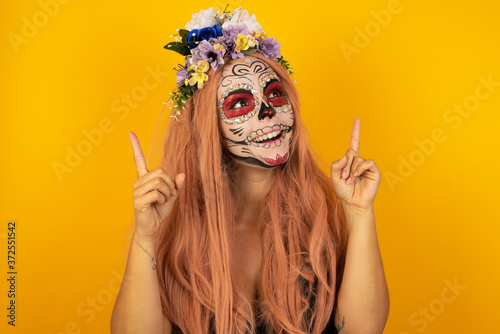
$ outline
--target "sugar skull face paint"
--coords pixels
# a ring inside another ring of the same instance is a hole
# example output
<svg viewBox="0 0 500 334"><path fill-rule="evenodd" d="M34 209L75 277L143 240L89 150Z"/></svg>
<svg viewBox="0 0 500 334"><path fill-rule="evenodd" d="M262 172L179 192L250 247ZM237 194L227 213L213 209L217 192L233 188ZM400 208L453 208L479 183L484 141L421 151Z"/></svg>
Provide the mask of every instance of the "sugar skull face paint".
<svg viewBox="0 0 500 334"><path fill-rule="evenodd" d="M234 158L247 163L269 168L283 164L288 160L292 134L294 114L280 80L272 68L265 62L254 56L247 56L243 59L239 58L233 61L224 69L218 89L218 109L223 138L226 148Z"/></svg>

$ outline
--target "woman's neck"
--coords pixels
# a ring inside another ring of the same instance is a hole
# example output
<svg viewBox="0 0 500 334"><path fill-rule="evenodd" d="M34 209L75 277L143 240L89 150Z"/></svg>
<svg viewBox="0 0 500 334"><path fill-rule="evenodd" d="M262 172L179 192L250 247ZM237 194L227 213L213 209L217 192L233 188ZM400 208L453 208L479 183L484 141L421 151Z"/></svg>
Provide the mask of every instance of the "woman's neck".
<svg viewBox="0 0 500 334"><path fill-rule="evenodd" d="M238 220L242 223L248 223L254 225L258 219L259 214L263 206L263 200L270 190L274 181L274 170L270 168L264 168L256 166L252 166L242 163L236 165L233 171L233 177L235 189L240 200L240 206L238 209Z"/></svg>

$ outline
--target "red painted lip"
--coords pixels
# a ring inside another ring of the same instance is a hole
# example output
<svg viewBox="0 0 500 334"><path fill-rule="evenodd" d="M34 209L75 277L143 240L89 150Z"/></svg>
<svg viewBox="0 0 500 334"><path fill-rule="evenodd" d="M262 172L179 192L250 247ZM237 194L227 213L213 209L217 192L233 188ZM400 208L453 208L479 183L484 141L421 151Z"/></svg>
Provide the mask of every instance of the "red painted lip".
<svg viewBox="0 0 500 334"><path fill-rule="evenodd" d="M278 154L277 153L276 160L269 158L264 158L265 161L271 165L275 165L273 166L279 165L287 161L288 156L288 152L282 157Z"/></svg>

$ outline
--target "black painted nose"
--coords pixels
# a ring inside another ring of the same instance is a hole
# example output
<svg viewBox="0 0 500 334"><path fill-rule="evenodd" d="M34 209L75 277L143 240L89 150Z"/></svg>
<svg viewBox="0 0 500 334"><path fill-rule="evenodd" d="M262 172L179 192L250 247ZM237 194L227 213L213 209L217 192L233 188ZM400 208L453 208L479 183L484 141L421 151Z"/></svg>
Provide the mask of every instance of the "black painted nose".
<svg viewBox="0 0 500 334"><path fill-rule="evenodd" d="M261 107L258 115L258 119L261 120L265 118L266 116L270 119L275 116L276 113L274 108L268 105L266 105L263 103L262 102Z"/></svg>

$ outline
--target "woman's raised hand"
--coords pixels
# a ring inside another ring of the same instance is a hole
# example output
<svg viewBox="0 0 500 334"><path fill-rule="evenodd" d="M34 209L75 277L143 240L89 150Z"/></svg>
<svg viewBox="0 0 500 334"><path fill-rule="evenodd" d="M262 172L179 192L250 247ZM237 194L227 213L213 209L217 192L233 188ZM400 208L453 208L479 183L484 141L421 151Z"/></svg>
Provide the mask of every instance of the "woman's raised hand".
<svg viewBox="0 0 500 334"><path fill-rule="evenodd" d="M381 173L375 163L372 159L365 159L359 155L360 137L360 118L354 120L350 142L350 147L346 152L344 157L332 163L331 170L331 177L335 192L342 204L352 209L360 211L364 211L371 208L381 180Z"/></svg>
<svg viewBox="0 0 500 334"><path fill-rule="evenodd" d="M134 182L133 187L134 210L136 221L135 234L152 241L156 240L157 233L162 223L164 222L171 212L173 204L185 185L185 175L182 173L177 174L173 181L161 166L149 173L147 165L138 139L134 132L129 132L130 141L131 141L138 179Z"/></svg>

